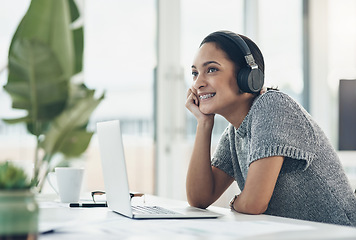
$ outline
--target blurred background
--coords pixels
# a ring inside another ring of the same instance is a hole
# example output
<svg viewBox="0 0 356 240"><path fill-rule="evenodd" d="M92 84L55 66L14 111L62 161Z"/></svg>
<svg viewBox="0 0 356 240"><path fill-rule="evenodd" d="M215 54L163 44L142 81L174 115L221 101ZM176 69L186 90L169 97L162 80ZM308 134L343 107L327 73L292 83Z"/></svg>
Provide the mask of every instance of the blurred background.
<svg viewBox="0 0 356 240"><path fill-rule="evenodd" d="M196 119L184 108L186 93L192 82L190 65L202 39L211 32L224 29L247 35L260 47L265 59L265 81L267 86L276 86L294 98L309 112L322 128L339 154L352 186L356 189L356 83L356 1L351 0L195 0L77 0L84 24L84 70L82 78L88 87L106 93L105 98L92 115L88 128L95 132L96 122L115 119L121 120L130 186L132 190L178 199L185 199L185 176L194 140ZM12 36L30 4L30 0L0 0L0 85L4 86L7 81L7 63L8 51ZM36 139L27 133L25 124L8 125L0 121L0 161L7 159L32 164ZM83 191L104 190L97 139L95 133L88 148L80 159L74 160L72 164L83 165L86 171ZM1 87L0 92L0 119L23 116L21 111L12 109L10 96ZM212 149L228 122L217 115L214 129ZM216 204L222 206L228 206L228 201L239 189L234 184ZM340 143L344 138L340 126L347 124L347 146ZM340 80L345 83L345 87L340 87ZM338 93L343 89L346 93Z"/></svg>

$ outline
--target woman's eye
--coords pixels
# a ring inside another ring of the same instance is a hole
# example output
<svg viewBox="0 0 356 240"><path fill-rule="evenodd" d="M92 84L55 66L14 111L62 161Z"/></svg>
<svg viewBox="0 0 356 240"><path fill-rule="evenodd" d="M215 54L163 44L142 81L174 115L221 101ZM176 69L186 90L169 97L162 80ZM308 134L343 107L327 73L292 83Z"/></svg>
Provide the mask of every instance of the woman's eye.
<svg viewBox="0 0 356 240"><path fill-rule="evenodd" d="M192 73L193 78L197 77L198 75L198 73L194 71Z"/></svg>
<svg viewBox="0 0 356 240"><path fill-rule="evenodd" d="M209 68L208 71L208 73L210 73L218 71L218 69L216 68Z"/></svg>

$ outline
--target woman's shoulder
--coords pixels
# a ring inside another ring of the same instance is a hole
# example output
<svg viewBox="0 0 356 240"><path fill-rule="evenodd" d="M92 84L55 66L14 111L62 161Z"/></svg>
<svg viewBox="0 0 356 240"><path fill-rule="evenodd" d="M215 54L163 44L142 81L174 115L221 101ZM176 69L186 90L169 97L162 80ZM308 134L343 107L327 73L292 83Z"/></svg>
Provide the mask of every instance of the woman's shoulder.
<svg viewBox="0 0 356 240"><path fill-rule="evenodd" d="M260 102L262 104L269 104L275 102L295 102L289 95L283 92L276 90L270 90L262 94L256 98L256 102Z"/></svg>
<svg viewBox="0 0 356 240"><path fill-rule="evenodd" d="M265 110L270 111L274 109L284 109L290 111L302 110L304 108L303 107L287 94L283 92L274 90L270 90L266 92L257 97L254 102L252 108L259 111L262 109Z"/></svg>
<svg viewBox="0 0 356 240"><path fill-rule="evenodd" d="M278 91L271 90L256 98L250 110L249 117L249 124L258 123L268 123L278 125L284 125L281 123L288 123L286 126L291 124L292 122L296 125L300 126L302 123L305 127L313 125L313 120L305 109L296 101L291 97L285 93Z"/></svg>

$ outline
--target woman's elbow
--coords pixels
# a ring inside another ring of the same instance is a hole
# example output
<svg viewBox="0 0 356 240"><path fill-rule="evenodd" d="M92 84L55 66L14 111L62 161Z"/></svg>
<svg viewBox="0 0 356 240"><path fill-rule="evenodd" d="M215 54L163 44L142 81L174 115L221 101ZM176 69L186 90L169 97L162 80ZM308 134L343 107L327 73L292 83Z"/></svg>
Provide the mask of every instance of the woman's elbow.
<svg viewBox="0 0 356 240"><path fill-rule="evenodd" d="M267 210L267 206L253 206L249 208L247 213L254 215L257 215L262 214Z"/></svg>
<svg viewBox="0 0 356 240"><path fill-rule="evenodd" d="M245 204L236 210L239 212L247 214L256 215L263 214L267 209L268 208L268 204L258 203L249 203Z"/></svg>
<svg viewBox="0 0 356 240"><path fill-rule="evenodd" d="M187 200L190 206L204 209L208 207L209 207L210 204L205 202L201 199L196 198L189 196L187 196Z"/></svg>
<svg viewBox="0 0 356 240"><path fill-rule="evenodd" d="M199 208L204 209L208 207L210 205L203 204L199 202L189 201L188 202L190 206Z"/></svg>

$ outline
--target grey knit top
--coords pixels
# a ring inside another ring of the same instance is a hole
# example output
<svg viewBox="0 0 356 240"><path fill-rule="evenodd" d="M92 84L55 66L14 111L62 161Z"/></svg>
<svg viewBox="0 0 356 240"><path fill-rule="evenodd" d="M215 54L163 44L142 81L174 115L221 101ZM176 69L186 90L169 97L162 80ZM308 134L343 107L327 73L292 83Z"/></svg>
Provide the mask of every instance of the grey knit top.
<svg viewBox="0 0 356 240"><path fill-rule="evenodd" d="M272 156L284 156L284 161L271 199L265 214L328 223L356 226L356 199L336 153L323 132L307 112L297 103L284 93L276 91L269 91L256 98L249 112L238 129L234 128L230 123L222 135L212 159L212 165L221 169L236 180L241 191L243 190L249 166L253 162L259 159Z"/></svg>

